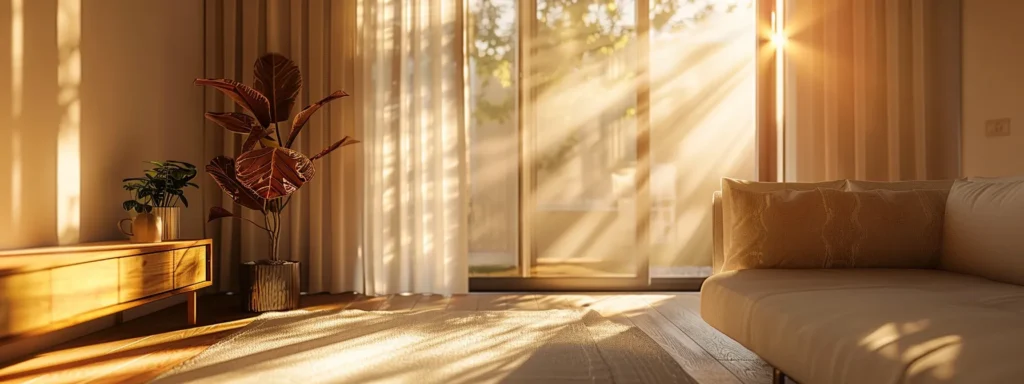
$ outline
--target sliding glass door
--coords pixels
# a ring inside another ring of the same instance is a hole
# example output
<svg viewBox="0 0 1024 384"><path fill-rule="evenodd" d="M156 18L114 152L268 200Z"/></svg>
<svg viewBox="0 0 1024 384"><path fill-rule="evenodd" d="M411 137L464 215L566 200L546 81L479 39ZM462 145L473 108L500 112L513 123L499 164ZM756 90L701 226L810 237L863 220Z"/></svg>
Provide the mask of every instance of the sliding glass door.
<svg viewBox="0 0 1024 384"><path fill-rule="evenodd" d="M710 215L695 215L710 208L707 199L716 187L707 182L721 175L752 178L754 125L754 13L752 0L469 0L468 30L470 138L469 153L472 190L470 224L470 271L476 286L497 286L516 279L516 286L558 289L593 289L647 286L653 270L665 276L702 277L710 270ZM707 135L710 124L723 124L716 129L726 135L701 148L689 133ZM718 147L729 151L725 163L712 154ZM692 155L703 154L708 161L701 165ZM750 176L739 164L747 160ZM674 152L686 148L689 155Z"/></svg>
<svg viewBox="0 0 1024 384"><path fill-rule="evenodd" d="M525 37L523 47L529 47L528 54L522 56L529 88L529 107L524 115L522 158L530 160L524 164L521 192L529 198L523 208L524 244L530 244L528 277L646 278L646 246L638 225L645 213L638 207L647 178L645 124L649 116L638 109L646 95L639 87L642 61L637 59L643 49L638 31L646 22L638 22L636 0L536 0L529 24L532 30Z"/></svg>

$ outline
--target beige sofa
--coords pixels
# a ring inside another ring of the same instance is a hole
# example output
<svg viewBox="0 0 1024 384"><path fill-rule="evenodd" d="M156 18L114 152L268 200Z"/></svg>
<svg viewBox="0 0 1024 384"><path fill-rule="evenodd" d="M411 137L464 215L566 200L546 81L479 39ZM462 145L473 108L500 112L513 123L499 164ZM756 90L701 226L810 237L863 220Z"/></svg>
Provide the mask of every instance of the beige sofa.
<svg viewBox="0 0 1024 384"><path fill-rule="evenodd" d="M799 383L1024 383L1024 181L1008 179L943 182L876 183L851 181L811 184L752 183L726 180L714 199L714 272L701 289L701 316L714 327L751 350L781 372Z"/></svg>

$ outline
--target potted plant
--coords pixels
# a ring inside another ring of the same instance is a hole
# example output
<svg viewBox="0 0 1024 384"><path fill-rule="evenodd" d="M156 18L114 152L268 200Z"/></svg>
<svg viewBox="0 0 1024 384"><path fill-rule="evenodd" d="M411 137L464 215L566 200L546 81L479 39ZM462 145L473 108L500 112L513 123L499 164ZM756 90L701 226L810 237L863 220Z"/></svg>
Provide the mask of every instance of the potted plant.
<svg viewBox="0 0 1024 384"><path fill-rule="evenodd" d="M180 203L187 208L189 203L183 191L188 187L199 188L195 183L191 182L197 174L196 166L186 162L168 160L163 162L155 161L146 161L155 167L145 171L143 177L126 178L122 180L124 189L129 193L130 198L122 203L123 210L129 211L129 215L133 220L138 213L151 213L161 218L162 228L161 240L175 240L179 238L180 230Z"/></svg>
<svg viewBox="0 0 1024 384"><path fill-rule="evenodd" d="M229 217L248 222L266 232L270 249L270 259L242 263L240 275L241 291L245 309L252 312L294 309L298 307L300 288L299 262L283 259L280 254L279 243L282 226L281 213L288 207L292 194L314 177L314 162L341 147L359 142L347 136L310 157L292 149L296 138L312 115L325 104L348 95L342 91L337 91L299 111L288 124L290 114L302 82L300 70L291 60L279 54L269 53L257 59L254 68L254 83L252 87L229 79L196 79L196 85L213 87L235 101L244 112L205 113L206 118L232 132L246 135L237 158L217 156L206 166L206 170L226 194L242 207L259 212L263 217L263 223L257 223L222 207L211 207L208 221Z"/></svg>

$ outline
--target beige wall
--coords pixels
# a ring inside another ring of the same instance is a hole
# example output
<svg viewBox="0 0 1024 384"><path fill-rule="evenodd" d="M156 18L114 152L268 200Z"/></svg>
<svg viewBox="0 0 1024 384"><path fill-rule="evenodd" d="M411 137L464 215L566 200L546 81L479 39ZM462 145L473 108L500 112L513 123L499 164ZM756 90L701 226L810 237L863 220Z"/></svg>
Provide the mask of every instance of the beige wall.
<svg viewBox="0 0 1024 384"><path fill-rule="evenodd" d="M1024 38L1024 0L963 0L963 99L962 104L963 176L995 176L1024 175ZM1011 135L1002 137L986 137L984 128L986 119L1011 118Z"/></svg>
<svg viewBox="0 0 1024 384"><path fill-rule="evenodd" d="M141 161L175 159L203 165L203 92L190 82L203 74L203 0L0 0L0 250L59 244L60 239L85 242L121 239L114 223L126 216L119 206L126 197L120 179L139 175L145 166ZM112 324L114 319L109 317L1 348L0 361ZM183 212L182 236L201 237L203 232L202 196L196 191L189 191L193 206ZM65 169L78 169L58 180L58 158L70 159ZM67 225L62 235L61 217L78 218L79 225ZM203 189L213 187L208 177L201 174L197 179ZM73 144L58 157L60 140ZM167 300L153 304L159 308L175 301ZM130 319L147 307L125 314ZM58 196L68 196L64 204L58 204ZM78 130L78 135L60 135ZM81 3L80 9L67 6ZM21 28L16 21L20 12ZM78 193L58 193L62 190Z"/></svg>
<svg viewBox="0 0 1024 384"><path fill-rule="evenodd" d="M71 8L59 15L59 4L76 1L0 0L0 248L7 249L58 244L62 228L69 234L63 239L86 242L120 239L114 223L125 216L119 205L127 196L120 186L120 179L139 175L145 166L141 161L174 159L202 164L202 92L190 83L203 73L203 12L201 0L81 0L80 13ZM78 128L78 145L69 145L74 151L60 150L72 162L67 169L78 169L81 180L76 184L73 177L58 177L58 145L60 132L71 132ZM191 237L202 237L201 195L196 191L189 192L195 205L184 212L182 234ZM58 42L59 29L66 27L73 31L80 21L80 37ZM16 11L11 7L22 3L22 39L16 38ZM63 209L68 218L79 217L79 226L60 224L58 209ZM58 204L59 190L80 191L69 195L67 207ZM75 74L75 55L80 58L80 77ZM19 39L23 45L20 61L15 52ZM76 123L73 117L77 103L81 119ZM206 185L207 178L200 176L199 181ZM16 90L19 77L22 91ZM22 62L20 76L16 66Z"/></svg>

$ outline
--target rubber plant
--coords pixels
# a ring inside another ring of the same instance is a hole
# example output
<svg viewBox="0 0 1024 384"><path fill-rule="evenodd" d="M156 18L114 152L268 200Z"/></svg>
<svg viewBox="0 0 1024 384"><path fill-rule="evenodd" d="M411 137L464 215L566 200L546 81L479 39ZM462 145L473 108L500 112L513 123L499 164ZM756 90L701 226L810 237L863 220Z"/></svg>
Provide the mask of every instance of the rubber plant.
<svg viewBox="0 0 1024 384"><path fill-rule="evenodd" d="M348 96L344 91L336 91L299 111L289 123L289 118L302 84L301 73L296 64L281 54L269 53L257 59L254 66L254 86L227 79L195 79L195 85L212 87L232 99L244 112L210 112L205 114L206 118L231 132L246 135L237 158L217 156L205 167L207 172L233 201L243 207L260 212L265 220L262 225L222 207L211 207L207 221L225 218L233 218L246 221L267 232L271 245L271 258L260 262L275 264L284 263L279 254L279 243L282 224L281 213L288 205L294 193L313 178L315 171L314 162L326 156L338 148L358 143L358 141L346 136L314 155L308 156L292 148L297 137L313 114L329 102Z"/></svg>

